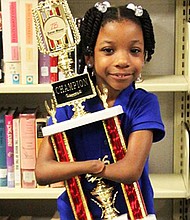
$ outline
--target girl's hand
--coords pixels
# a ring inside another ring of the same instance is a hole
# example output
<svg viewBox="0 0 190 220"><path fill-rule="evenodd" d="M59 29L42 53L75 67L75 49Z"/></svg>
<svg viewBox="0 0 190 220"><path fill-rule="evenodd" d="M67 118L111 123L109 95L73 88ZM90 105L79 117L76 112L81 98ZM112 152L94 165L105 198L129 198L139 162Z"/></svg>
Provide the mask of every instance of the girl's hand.
<svg viewBox="0 0 190 220"><path fill-rule="evenodd" d="M103 171L105 166L104 162L103 162L99 160L90 160L85 162L86 164L89 168L89 173L93 174L97 174Z"/></svg>

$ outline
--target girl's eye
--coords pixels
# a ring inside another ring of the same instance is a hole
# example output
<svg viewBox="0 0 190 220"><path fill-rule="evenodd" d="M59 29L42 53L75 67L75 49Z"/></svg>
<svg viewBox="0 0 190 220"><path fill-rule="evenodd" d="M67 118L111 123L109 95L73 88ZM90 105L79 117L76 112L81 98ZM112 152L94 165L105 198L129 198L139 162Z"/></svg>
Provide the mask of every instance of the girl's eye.
<svg viewBox="0 0 190 220"><path fill-rule="evenodd" d="M114 50L111 48L103 48L102 51L107 54L113 54Z"/></svg>
<svg viewBox="0 0 190 220"><path fill-rule="evenodd" d="M131 51L131 53L136 54L140 53L142 51L138 48L132 48Z"/></svg>

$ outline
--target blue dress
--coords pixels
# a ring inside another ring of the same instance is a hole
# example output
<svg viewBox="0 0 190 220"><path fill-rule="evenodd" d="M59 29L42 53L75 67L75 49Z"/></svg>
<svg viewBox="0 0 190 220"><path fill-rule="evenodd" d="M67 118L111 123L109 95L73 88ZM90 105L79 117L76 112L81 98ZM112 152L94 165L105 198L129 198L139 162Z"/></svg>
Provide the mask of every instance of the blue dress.
<svg viewBox="0 0 190 220"><path fill-rule="evenodd" d="M139 130L153 130L153 142L159 141L164 137L165 133L160 113L160 109L157 97L153 94L142 89L134 89L132 85L121 92L113 106L120 105L123 107L124 113L119 116L121 123L121 128L127 144L130 133ZM109 147L101 121L91 124L90 124L73 129L66 132L73 154L79 162L80 161L103 158L107 156L110 162L113 162ZM154 214L153 192L149 178L149 174L148 159L147 160L142 175L139 181L140 186L147 210L148 214ZM92 200L91 192L96 185L96 183L89 183L83 175L81 178L81 182L85 196L86 196L89 209L93 216L93 220L101 220L102 209ZM60 218L63 220L74 220L74 218L68 198L67 194L65 191L58 199L58 210L60 214ZM110 186L114 186L114 190L118 192L115 201L115 207L121 214L128 213L120 184L106 180L104 182ZM95 112L104 109L101 100L97 97L85 101L85 110L88 112ZM58 122L70 119L73 114L71 106L57 108L56 117ZM52 123L50 119L50 124Z"/></svg>

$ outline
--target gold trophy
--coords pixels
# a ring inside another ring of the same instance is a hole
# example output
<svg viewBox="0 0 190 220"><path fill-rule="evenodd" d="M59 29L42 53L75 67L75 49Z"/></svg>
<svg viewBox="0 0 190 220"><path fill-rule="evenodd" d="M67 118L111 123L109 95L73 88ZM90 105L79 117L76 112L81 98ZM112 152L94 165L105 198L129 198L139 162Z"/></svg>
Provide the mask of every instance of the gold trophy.
<svg viewBox="0 0 190 220"><path fill-rule="evenodd" d="M52 83L53 93L53 97L51 101L51 107L48 106L47 102L45 103L47 111L52 116L53 124L42 129L44 136L50 136L58 162L67 161L73 162L74 160L65 131L69 129L73 129L80 126L113 117L124 112L121 106L117 106L93 113L86 113L82 104L85 100L96 96L96 90L88 74L89 73L78 74L73 71L73 61L71 58L71 54L75 49L76 45L80 42L80 35L66 0L46 0L40 2L33 10L33 15L36 32L36 36L38 43L38 47L41 53L47 54L58 57L58 67L64 75L64 80ZM93 219L89 210L87 204L82 188L79 177L77 176L65 181L65 185L73 212L76 220L89 220ZM113 195L113 189L110 187L105 185L103 181L98 181L97 185L91 194L98 198L97 205L102 206L102 219L111 219L117 216L117 212L114 205L116 194ZM71 120L57 123L56 116L56 108L66 105L72 105L74 114ZM106 202L104 202L103 196L106 195ZM107 211L108 206L110 211Z"/></svg>
<svg viewBox="0 0 190 220"><path fill-rule="evenodd" d="M82 116L86 113L84 112L82 104L86 99L94 97L96 93L95 89L89 76L87 73L81 74L80 75L74 72L72 67L73 61L71 58L71 53L75 50L76 46L80 41L80 36L79 31L70 11L68 4L66 0L48 0L44 1L41 1L35 9L33 9L33 16L35 24L37 43L38 41L38 47L41 53L48 54L53 57L58 57L58 67L63 74L65 79L62 81L57 82L52 84L53 90L53 98L56 106L73 105L74 117Z"/></svg>

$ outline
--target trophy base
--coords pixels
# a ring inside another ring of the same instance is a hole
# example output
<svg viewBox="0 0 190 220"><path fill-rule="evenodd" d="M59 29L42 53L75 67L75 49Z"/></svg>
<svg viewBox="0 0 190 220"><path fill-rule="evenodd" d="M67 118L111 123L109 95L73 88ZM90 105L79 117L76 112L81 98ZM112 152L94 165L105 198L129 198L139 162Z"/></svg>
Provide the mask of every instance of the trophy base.
<svg viewBox="0 0 190 220"><path fill-rule="evenodd" d="M116 106L102 110L97 112L91 113L89 113L81 117L76 118L68 120L58 123L47 126L43 128L42 129L43 136L48 136L71 129L88 124L99 121L109 119L107 118L111 118L123 113L123 109L122 106L118 105L119 106Z"/></svg>

